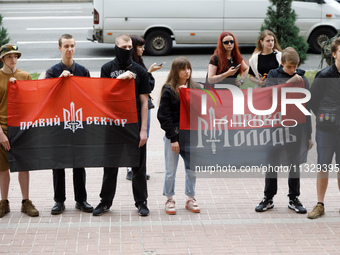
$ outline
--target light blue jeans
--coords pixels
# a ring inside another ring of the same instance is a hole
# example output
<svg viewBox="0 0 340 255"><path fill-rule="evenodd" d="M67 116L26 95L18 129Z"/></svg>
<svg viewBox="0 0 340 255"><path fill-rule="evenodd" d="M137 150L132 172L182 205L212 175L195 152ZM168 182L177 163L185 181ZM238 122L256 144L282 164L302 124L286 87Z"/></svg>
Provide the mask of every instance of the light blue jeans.
<svg viewBox="0 0 340 255"><path fill-rule="evenodd" d="M164 144L165 166L165 178L163 190L163 194L166 196L172 196L176 193L174 192L175 186L175 180L178 163L179 158L179 154L172 151L171 146L171 140L164 137ZM190 170L190 159L185 159L187 158L182 157L184 161L185 167L185 194L188 196L195 196L196 174L194 170Z"/></svg>

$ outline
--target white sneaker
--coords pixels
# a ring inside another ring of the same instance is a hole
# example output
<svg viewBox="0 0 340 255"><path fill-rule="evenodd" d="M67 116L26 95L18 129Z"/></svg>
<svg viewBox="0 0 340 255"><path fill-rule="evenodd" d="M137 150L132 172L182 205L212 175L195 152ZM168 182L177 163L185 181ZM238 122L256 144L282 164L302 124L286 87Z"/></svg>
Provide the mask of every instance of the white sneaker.
<svg viewBox="0 0 340 255"><path fill-rule="evenodd" d="M175 201L172 199L168 199L166 203L165 202L165 207L166 213L170 215L174 215L176 214Z"/></svg>
<svg viewBox="0 0 340 255"><path fill-rule="evenodd" d="M189 210L194 213L200 213L200 209L195 198L190 198L190 199L186 201L186 203L185 208Z"/></svg>

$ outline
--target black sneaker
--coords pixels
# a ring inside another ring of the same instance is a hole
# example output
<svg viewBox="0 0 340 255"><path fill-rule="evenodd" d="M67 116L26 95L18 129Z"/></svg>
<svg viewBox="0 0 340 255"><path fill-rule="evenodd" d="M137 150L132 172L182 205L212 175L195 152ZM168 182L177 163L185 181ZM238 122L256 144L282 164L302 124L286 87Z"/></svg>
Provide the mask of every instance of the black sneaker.
<svg viewBox="0 0 340 255"><path fill-rule="evenodd" d="M289 201L288 208L292 209L293 210L297 213L303 214L308 212L307 211L306 209L299 200L298 197L295 197L295 198Z"/></svg>
<svg viewBox="0 0 340 255"><path fill-rule="evenodd" d="M109 211L109 207L106 205L102 203L99 203L97 207L93 210L93 215L96 216L100 216L104 214L105 212Z"/></svg>
<svg viewBox="0 0 340 255"><path fill-rule="evenodd" d="M132 180L132 170L129 166L127 169L127 173L126 178L128 180Z"/></svg>
<svg viewBox="0 0 340 255"><path fill-rule="evenodd" d="M142 216L148 216L149 212L149 210L147 206L147 202L142 202L144 203L139 204L137 208L138 208L139 215Z"/></svg>
<svg viewBox="0 0 340 255"><path fill-rule="evenodd" d="M258 212L263 212L267 210L268 209L272 209L274 206L273 199L269 199L265 196L261 202L256 206L255 211Z"/></svg>

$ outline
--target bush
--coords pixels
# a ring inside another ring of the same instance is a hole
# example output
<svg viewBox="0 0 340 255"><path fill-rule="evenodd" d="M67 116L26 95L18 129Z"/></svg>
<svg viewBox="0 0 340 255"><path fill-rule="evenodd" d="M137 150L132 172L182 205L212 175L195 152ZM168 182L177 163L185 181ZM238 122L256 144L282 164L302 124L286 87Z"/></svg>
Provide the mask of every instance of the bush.
<svg viewBox="0 0 340 255"><path fill-rule="evenodd" d="M292 1L294 0L268 0L273 4L267 8L267 16L264 21L264 23L261 27L261 32L267 29L272 31L276 36L282 48L283 49L290 46L294 48L298 53L300 57L300 64L303 64L307 58L307 52L309 47L304 37L299 36L299 28L295 24L297 16L295 12L291 7Z"/></svg>
<svg viewBox="0 0 340 255"><path fill-rule="evenodd" d="M0 46L1 46L9 42L10 41L10 37L9 39L7 31L2 25L2 20L3 18L1 14L0 15ZM2 68L3 64L4 63L0 62L0 68Z"/></svg>

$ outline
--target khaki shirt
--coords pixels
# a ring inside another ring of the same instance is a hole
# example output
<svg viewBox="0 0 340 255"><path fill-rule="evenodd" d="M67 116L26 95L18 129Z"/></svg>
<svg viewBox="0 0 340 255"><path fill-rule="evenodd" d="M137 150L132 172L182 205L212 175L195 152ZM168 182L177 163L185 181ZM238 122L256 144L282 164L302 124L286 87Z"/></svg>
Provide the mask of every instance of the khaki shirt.
<svg viewBox="0 0 340 255"><path fill-rule="evenodd" d="M0 122L1 126L4 131L7 131L7 104L8 86L8 82L11 77L13 77L17 79L18 80L32 80L32 79L29 73L16 69L15 73L13 74L7 74L0 70Z"/></svg>

